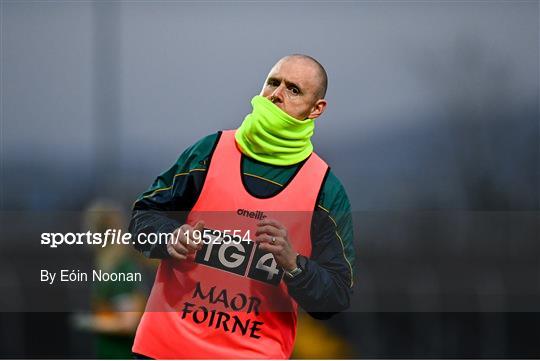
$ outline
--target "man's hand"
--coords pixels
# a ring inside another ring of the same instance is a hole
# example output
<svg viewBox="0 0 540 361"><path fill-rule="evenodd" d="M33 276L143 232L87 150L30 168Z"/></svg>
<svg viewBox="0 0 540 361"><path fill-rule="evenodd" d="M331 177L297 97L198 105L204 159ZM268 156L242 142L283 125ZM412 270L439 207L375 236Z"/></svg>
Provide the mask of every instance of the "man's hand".
<svg viewBox="0 0 540 361"><path fill-rule="evenodd" d="M296 257L297 259L297 253L292 247L288 239L288 233L286 228L280 223L274 220L266 219L258 223L255 242L259 243L259 249L272 253L278 265L286 271L290 271L297 268Z"/></svg>
<svg viewBox="0 0 540 361"><path fill-rule="evenodd" d="M204 228L204 221L198 221L194 228L188 224L185 224L175 230L167 242L167 253L173 258L177 260L183 260L187 259L188 255L193 253L202 248L202 240L194 237L194 230L197 236L201 238Z"/></svg>

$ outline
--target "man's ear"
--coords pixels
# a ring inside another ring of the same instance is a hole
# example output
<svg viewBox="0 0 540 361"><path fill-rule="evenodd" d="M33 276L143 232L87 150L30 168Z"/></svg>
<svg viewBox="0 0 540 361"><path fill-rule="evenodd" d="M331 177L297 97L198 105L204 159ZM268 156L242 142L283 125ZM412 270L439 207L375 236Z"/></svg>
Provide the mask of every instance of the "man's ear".
<svg viewBox="0 0 540 361"><path fill-rule="evenodd" d="M327 105L327 101L324 99L319 99L315 104L312 109L311 112L308 116L309 119L314 119L320 117L323 113Z"/></svg>

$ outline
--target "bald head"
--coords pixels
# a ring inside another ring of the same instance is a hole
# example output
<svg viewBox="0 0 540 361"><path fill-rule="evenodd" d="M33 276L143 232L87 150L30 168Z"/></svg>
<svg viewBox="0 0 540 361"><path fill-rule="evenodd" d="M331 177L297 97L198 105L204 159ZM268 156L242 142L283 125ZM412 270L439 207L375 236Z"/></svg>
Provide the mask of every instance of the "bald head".
<svg viewBox="0 0 540 361"><path fill-rule="evenodd" d="M301 60L314 67L316 75L316 79L318 88L317 95L319 99L324 99L327 90L328 80L327 74L324 68L317 60L310 56L302 54L292 54L284 57L279 60L276 65L284 61L295 59L296 60Z"/></svg>
<svg viewBox="0 0 540 361"><path fill-rule="evenodd" d="M324 111L327 103L324 97L326 92L327 82L326 70L314 59L306 55L294 54L280 59L272 68L269 73L260 94L268 99L288 114L297 119L314 119L320 116Z"/></svg>

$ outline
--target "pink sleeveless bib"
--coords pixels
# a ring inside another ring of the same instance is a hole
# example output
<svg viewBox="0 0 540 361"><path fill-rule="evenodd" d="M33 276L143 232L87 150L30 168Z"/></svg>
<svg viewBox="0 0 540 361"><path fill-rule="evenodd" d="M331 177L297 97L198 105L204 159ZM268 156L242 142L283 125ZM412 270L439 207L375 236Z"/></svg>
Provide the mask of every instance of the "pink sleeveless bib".
<svg viewBox="0 0 540 361"><path fill-rule="evenodd" d="M202 191L186 222L193 225L199 220L205 220L204 247L185 261L167 259L161 261L147 306L138 328L132 352L160 359L180 358L199 359L277 359L289 358L292 352L296 333L297 304L289 295L283 279L283 270L278 266L272 254L260 251L254 242L257 223L266 218L276 220L287 228L289 241L297 252L309 258L311 251L311 220L319 191L328 168L327 164L313 152L279 193L269 198L257 198L247 191L242 181L241 166L242 155L234 139L234 130L223 131L213 154Z"/></svg>

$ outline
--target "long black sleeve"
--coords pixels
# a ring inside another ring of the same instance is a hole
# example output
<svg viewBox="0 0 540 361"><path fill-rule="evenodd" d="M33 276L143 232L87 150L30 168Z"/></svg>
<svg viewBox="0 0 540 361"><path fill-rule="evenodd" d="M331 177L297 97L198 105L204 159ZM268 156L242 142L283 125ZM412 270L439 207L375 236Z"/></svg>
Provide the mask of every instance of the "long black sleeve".
<svg viewBox="0 0 540 361"><path fill-rule="evenodd" d="M175 164L155 179L152 185L134 204L129 230L134 238L142 234L155 233L159 235L172 232L183 224L201 192L206 174L206 165L210 152L217 137L217 133L204 138L183 152ZM166 250L166 244L162 242L154 244L135 242L135 248L150 258L168 258L169 256Z"/></svg>
<svg viewBox="0 0 540 361"><path fill-rule="evenodd" d="M285 278L289 293L303 309L310 313L313 317L323 319L349 308L352 291L349 268L343 252L342 244L334 224L325 211L319 210L314 213L312 225L312 256L304 260L304 272L292 279Z"/></svg>

